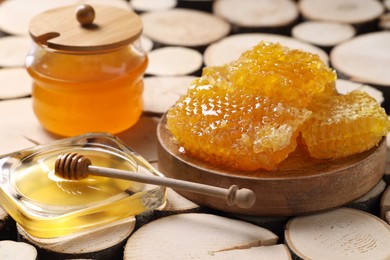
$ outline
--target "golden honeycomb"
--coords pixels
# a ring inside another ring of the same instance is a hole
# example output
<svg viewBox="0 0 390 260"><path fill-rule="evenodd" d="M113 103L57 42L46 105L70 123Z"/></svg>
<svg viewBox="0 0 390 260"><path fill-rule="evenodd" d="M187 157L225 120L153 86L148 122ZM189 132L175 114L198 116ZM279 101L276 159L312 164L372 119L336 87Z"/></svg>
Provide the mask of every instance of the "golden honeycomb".
<svg viewBox="0 0 390 260"><path fill-rule="evenodd" d="M361 92L354 92L344 96L338 94L335 88L336 73L321 61L317 55L298 50L291 50L278 44L262 42L253 48L243 53L239 59L223 66L208 67L203 70L202 76L194 81L186 92L167 113L167 127L183 150L192 156L211 163L240 170L273 169L297 148L297 138L301 136L311 155L316 158L339 158L366 150L378 143L380 139L388 133L390 124L385 112L374 99Z"/></svg>
<svg viewBox="0 0 390 260"><path fill-rule="evenodd" d="M383 136L386 136L390 129L390 123L385 111L376 101L376 100L364 92L358 91L353 91L345 95L327 96L314 100L308 109L312 111L312 115L307 121L302 129L302 136L312 157L321 159L330 158L339 158L362 152L371 148L377 144Z"/></svg>
<svg viewBox="0 0 390 260"><path fill-rule="evenodd" d="M206 87L201 85L195 87L186 95L180 98L175 107L170 110L167 116L167 126L176 138L179 144L183 146L188 153L203 160L237 169L250 170L261 168L271 170L279 163L287 157L289 153L296 149L296 138L299 133L299 128L311 114L308 110L292 107L286 104L273 102L270 98L258 96L248 92L244 89L238 89L234 91L223 91L215 86Z"/></svg>
<svg viewBox="0 0 390 260"><path fill-rule="evenodd" d="M244 88L248 90L253 90L259 95L275 98L279 102L285 102L297 107L306 107L314 97L327 93L336 93L335 85L336 75L317 55L302 51L290 49L279 44L275 44L267 42L262 42L253 48L243 53L239 59L223 66L217 67L206 67L203 71L202 77L212 77L217 81L223 79L234 88Z"/></svg>

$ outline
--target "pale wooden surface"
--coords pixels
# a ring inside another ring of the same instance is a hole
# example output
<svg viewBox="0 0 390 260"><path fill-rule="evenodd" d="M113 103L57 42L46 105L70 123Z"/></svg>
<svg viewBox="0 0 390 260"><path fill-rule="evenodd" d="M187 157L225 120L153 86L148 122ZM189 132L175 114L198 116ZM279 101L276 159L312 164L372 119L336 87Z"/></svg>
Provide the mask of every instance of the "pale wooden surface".
<svg viewBox="0 0 390 260"><path fill-rule="evenodd" d="M228 34L230 30L230 25L222 19L203 12L186 9L173 9L158 12L146 13L141 15L142 20L144 27L144 34L160 44L173 45L179 45L188 47L201 46L207 45L220 39Z"/></svg>
<svg viewBox="0 0 390 260"><path fill-rule="evenodd" d="M203 58L201 53L193 49L188 48L184 47L175 47L165 47L150 51L148 55L149 61L148 66L146 70L146 74L157 76L183 76L192 74L200 70L203 64Z"/></svg>
<svg viewBox="0 0 390 260"><path fill-rule="evenodd" d="M390 259L390 226L382 220L372 215L365 212L352 209L341 208L335 210L310 216L305 216L293 218L286 226L285 237L286 241L293 253L303 259L342 259L346 260L363 259Z"/></svg>
<svg viewBox="0 0 390 260"><path fill-rule="evenodd" d="M39 144L48 143L61 137L50 134L41 127L32 112L30 98L25 98L10 100L4 100L12 97L3 96L0 101L0 154L12 152ZM39 11L66 4L90 3L114 5L125 10L132 9L128 2L121 0L55 0L4 0L0 5L0 31L0 36L5 36L4 32L14 35L28 36L28 21ZM156 129L159 118L150 115L161 115L172 103L172 99L177 98L185 87L184 85L178 86L171 90L161 82L161 92L150 102L157 103L156 111L148 111L140 120L133 128L119 134L118 137L143 156L154 165L157 166L157 144ZM168 36L169 42L162 42L167 45L172 44L183 46L196 46L199 51L198 45L207 46L211 43L228 35L229 23L221 23L221 27L207 26L202 22L200 27L195 28L191 25L192 18L186 15L172 19L172 17L165 17L166 21L170 21L173 32L168 30ZM199 206L175 193L168 192L168 202L165 208L152 213L152 217L146 216L143 222L137 220L137 224L142 225L164 216L189 212L205 212L226 215L226 213L211 211L207 208ZM25 54L30 46L28 41L22 44L9 42L0 48L0 70L9 67L23 68ZM254 31L254 35L239 34L225 38L240 38L230 44L226 44L223 51L213 60L219 62L225 58L230 59L239 52L249 48L248 43L253 45L253 41L264 39L255 35L265 33L262 31ZM225 251L217 253L222 257L239 257L243 259L258 259L260 248L263 252L264 247L254 247L239 251ZM284 224L289 217L253 217L241 218L247 222L253 222L261 226L266 222L273 222L283 231ZM284 44L289 44L291 38L280 35L266 34L271 38ZM158 38L152 38L156 41L144 44L147 50L161 47ZM324 51L309 44L305 44L304 49L315 51L319 49L319 55L324 55L326 62L328 58ZM280 244L266 248L281 252L287 252L287 245ZM370 53L366 53L369 60L374 59L382 60L386 54L374 58ZM385 208L383 217L390 223L390 212ZM1 91L4 84L0 81L0 94L5 94L11 90ZM194 7L198 1L178 1L182 7L182 2L190 2ZM164 104L163 108L159 107L159 94ZM190 240L184 248L190 250L188 244L197 243ZM160 256L159 252L153 251L153 257ZM314 249L321 250L324 245L319 245ZM205 3L210 5L211 1L199 1ZM335 238L331 238L329 242L336 242ZM367 84L367 80L361 79L362 83ZM238 216L227 215L233 218L238 218ZM352 241L359 242L358 238ZM204 32L207 27L208 34ZM329 1L324 1L327 6ZM371 13L365 10L365 14ZM387 1L383 1L388 5ZM382 97L378 94L378 98Z"/></svg>
<svg viewBox="0 0 390 260"><path fill-rule="evenodd" d="M18 242L7 240L2 240L4 241L0 241L0 259L4 259L23 260L33 260L38 259L38 254L36 249L31 245L27 243L22 242Z"/></svg>
<svg viewBox="0 0 390 260"><path fill-rule="evenodd" d="M330 0L326 1L318 0L303 0L299 2L299 7L301 12L306 19L313 20L332 21L337 22L341 22L353 24L359 24L369 22L374 20L380 16L384 10L383 5L379 1L363 0Z"/></svg>
<svg viewBox="0 0 390 260"><path fill-rule="evenodd" d="M306 21L295 26L292 30L292 35L296 38L304 41L318 46L331 47L341 43L353 37L356 33L356 32L353 26L349 24L335 22L313 21Z"/></svg>
<svg viewBox="0 0 390 260"><path fill-rule="evenodd" d="M335 47L331 52L330 56L331 62L335 69L347 76L353 81L369 83L384 86L390 86L390 75L389 71L390 65L390 32L386 31L382 32L374 32L358 36Z"/></svg>
<svg viewBox="0 0 390 260"><path fill-rule="evenodd" d="M290 259L290 254L282 244L280 250L279 248L270 253L267 249L277 244L278 238L275 234L267 230L245 222L226 218L209 214L202 214L193 213L187 214L174 215L154 221L142 227L133 234L125 246L124 259L152 259L157 253L160 259L233 259L238 257L242 257L246 259L267 259L266 255L270 259ZM245 252L256 249L260 250L254 253ZM262 250L267 251L262 254Z"/></svg>
<svg viewBox="0 0 390 260"><path fill-rule="evenodd" d="M225 19L236 26L253 28L262 27L279 27L288 25L294 22L298 17L299 13L296 4L291 0L276 0L272 1L262 0L243 0L239 1L233 0L226 0L222 1L218 1L214 2L213 9L214 14Z"/></svg>

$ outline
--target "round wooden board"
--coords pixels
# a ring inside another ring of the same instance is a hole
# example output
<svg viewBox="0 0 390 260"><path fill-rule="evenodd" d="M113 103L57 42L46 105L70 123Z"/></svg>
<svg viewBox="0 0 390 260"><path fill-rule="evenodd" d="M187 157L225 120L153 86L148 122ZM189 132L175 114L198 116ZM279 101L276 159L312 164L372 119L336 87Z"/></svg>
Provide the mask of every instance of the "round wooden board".
<svg viewBox="0 0 390 260"><path fill-rule="evenodd" d="M194 10L177 8L177 9L166 10L157 12L148 12L141 15L141 18L143 22L144 30L143 29L144 34L154 41L164 45L170 45L190 47L198 47L207 45L220 39L227 35L230 31L230 24L218 17L212 15L208 13Z"/></svg>
<svg viewBox="0 0 390 260"><path fill-rule="evenodd" d="M383 175L386 155L386 143L385 138L375 147L368 151L345 158L336 160L317 160L310 158L306 151L298 149L293 153L273 171L265 171L261 170L248 172L241 172L208 164L179 151L180 146L175 142L173 136L166 127L166 119L164 115L157 128L158 146L158 157L159 169L168 177L202 183L216 186L225 187L235 184L242 188L252 189L256 195L256 203L251 209L244 209L237 207L229 207L222 200L201 195L178 191L182 195L198 204L228 212L259 216L289 216L319 211L340 206L359 198L375 186Z"/></svg>
<svg viewBox="0 0 390 260"><path fill-rule="evenodd" d="M390 75L389 71L390 65L390 32L386 31L381 32L377 32L361 35L343 43L335 47L330 54L330 60L333 67L339 72L347 76L351 79L355 81L383 86L390 86Z"/></svg>
<svg viewBox="0 0 390 260"><path fill-rule="evenodd" d="M180 76L189 75L195 72L200 70L203 64L202 54L196 50L184 47L174 46L169 47L164 47L160 48L150 51L148 55L149 61L148 66L145 73L150 75L159 76Z"/></svg>
<svg viewBox="0 0 390 260"><path fill-rule="evenodd" d="M213 13L218 16L223 18L232 24L241 27L253 28L276 27L282 27L293 23L298 18L299 14L295 1L289 0L276 0L272 1L264 0L243 0L239 1L233 0L226 0L222 1L215 1L213 7Z"/></svg>
<svg viewBox="0 0 390 260"><path fill-rule="evenodd" d="M299 24L293 27L292 32L293 37L309 43L313 44L317 46L328 47L332 47L345 41L350 39L355 36L356 32L353 26L349 24L343 23L332 22L318 21L307 21Z"/></svg>
<svg viewBox="0 0 390 260"><path fill-rule="evenodd" d="M25 58L31 46L32 41L29 37L25 36L7 36L0 38L0 67L8 68L11 67L24 67Z"/></svg>
<svg viewBox="0 0 390 260"><path fill-rule="evenodd" d="M330 0L326 1L320 0L303 0L299 2L299 8L304 18L310 20L332 21L337 22L341 22L353 24L360 24L372 21L376 19L381 15L384 10L383 4L379 1L363 0Z"/></svg>
<svg viewBox="0 0 390 260"><path fill-rule="evenodd" d="M299 259L341 259L345 260L368 259L390 259L390 226L375 216L359 210L343 208L334 210L312 215L293 218L287 223L285 231L285 240L292 253Z"/></svg>

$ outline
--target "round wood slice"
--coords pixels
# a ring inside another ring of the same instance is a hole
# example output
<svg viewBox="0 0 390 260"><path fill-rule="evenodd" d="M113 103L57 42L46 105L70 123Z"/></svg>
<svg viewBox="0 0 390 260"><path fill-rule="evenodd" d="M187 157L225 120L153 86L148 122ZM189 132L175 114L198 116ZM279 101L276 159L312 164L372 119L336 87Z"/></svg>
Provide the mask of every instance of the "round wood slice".
<svg viewBox="0 0 390 260"><path fill-rule="evenodd" d="M25 68L4 68L0 70L0 99L8 99L24 97L31 95L32 83L32 79L28 74Z"/></svg>
<svg viewBox="0 0 390 260"><path fill-rule="evenodd" d="M336 82L336 88L338 92L342 94L346 94L354 90L358 90L363 91L367 93L372 97L375 98L378 103L381 104L385 101L384 100L383 92L375 88L368 85L343 79L337 79Z"/></svg>
<svg viewBox="0 0 390 260"><path fill-rule="evenodd" d="M0 154L5 154L28 148L40 143L53 141L55 139L47 133L39 124L32 110L31 98L23 98L19 99L0 101Z"/></svg>
<svg viewBox="0 0 390 260"><path fill-rule="evenodd" d="M184 47L162 47L164 48L159 48L152 51L148 54L149 61L148 66L145 73L150 75L161 76L181 76L193 74L201 69L203 63L202 54L197 51L196 50Z"/></svg>
<svg viewBox="0 0 390 260"><path fill-rule="evenodd" d="M8 259L17 260L33 260L38 259L38 255L37 251L34 246L31 245L23 242L17 242L9 240L4 240L0 241L0 259L4 259L4 260Z"/></svg>
<svg viewBox="0 0 390 260"><path fill-rule="evenodd" d="M383 219L385 219L386 214L389 212L390 212L390 186L388 186L382 196L380 204L380 217Z"/></svg>
<svg viewBox="0 0 390 260"><path fill-rule="evenodd" d="M225 38L217 42L212 44L207 47L204 53L204 62L206 66L219 66L232 61L238 59L241 54L256 45L262 41L267 41L279 43L288 47L296 49L302 49L302 50L317 54L320 56L321 60L328 64L328 56L325 51L317 47L312 45L290 37L279 35L272 34L254 33L249 33L247 34L242 34L232 35Z"/></svg>
<svg viewBox="0 0 390 260"><path fill-rule="evenodd" d="M311 20L318 20L325 21L340 22L354 24L360 24L370 22L378 18L383 13L384 9L383 5L379 1L365 0L330 0L326 1L318 0L303 0L299 2L299 7L302 14L306 19Z"/></svg>
<svg viewBox="0 0 390 260"><path fill-rule="evenodd" d="M155 42L166 45L174 45L190 47L202 47L218 40L227 35L230 31L230 25L225 21L208 13L194 10L176 8L178 9L175 9L157 12L150 12L141 15L144 27L144 34L149 37Z"/></svg>
<svg viewBox="0 0 390 260"><path fill-rule="evenodd" d="M42 239L31 236L18 225L17 228L20 239L33 245L38 249L39 259L61 259L78 258L101 259L121 259L123 255L123 247L127 239L133 231L135 226L135 218L131 218L103 227L102 227L80 233L67 236L50 239Z"/></svg>
<svg viewBox="0 0 390 260"><path fill-rule="evenodd" d="M221 1L215 1L213 7L213 13L223 18L236 27L241 28L275 28L289 26L298 18L299 13L295 2L291 0L276 0L272 1L262 0L243 0L239 1L233 0L223 0Z"/></svg>
<svg viewBox="0 0 390 260"><path fill-rule="evenodd" d="M48 0L38 0L34 1L26 0L17 0L13 1L6 1L0 5L0 30L15 35L28 35L28 25L31 19L36 15L44 11L61 6L69 4L69 1L65 0L58 0L54 1Z"/></svg>
<svg viewBox="0 0 390 260"><path fill-rule="evenodd" d="M291 219L286 227L285 235L286 243L293 253L302 259L341 259L345 260L366 259L390 259L390 226L380 219L368 213L353 209L341 208L339 209L314 215L298 217Z"/></svg>
<svg viewBox="0 0 390 260"><path fill-rule="evenodd" d="M153 47L153 42L150 38L145 36L146 35L142 35L140 38L141 43L142 47L145 52L149 52L153 49L154 45Z"/></svg>
<svg viewBox="0 0 390 260"><path fill-rule="evenodd" d="M390 75L389 71L390 65L390 32L374 32L358 36L353 39L336 46L331 52L330 57L331 62L334 68L354 81L373 84L383 86L390 86Z"/></svg>
<svg viewBox="0 0 390 260"><path fill-rule="evenodd" d="M137 230L129 239L125 247L124 255L124 259L153 259L157 254L159 259L207 259L212 257L212 259L239 259L240 257L246 259L291 259L288 251L282 244L277 248L273 247L278 242L278 237L270 231L252 224L240 221L209 214L190 213L174 215L153 221Z"/></svg>
<svg viewBox="0 0 390 260"><path fill-rule="evenodd" d="M29 37L25 36L9 36L5 37L0 37L0 67L24 67L25 58L31 46L32 41Z"/></svg>
<svg viewBox="0 0 390 260"><path fill-rule="evenodd" d="M198 204L228 212L250 215L263 216L288 216L318 211L339 206L352 201L364 195L376 185L383 175L387 148L385 138L376 146L365 152L337 160L316 160L310 157L306 150L298 149L294 152L273 171L262 170L245 172L228 169L210 164L192 157L180 151L180 147L175 141L172 134L166 127L166 120L164 116L157 128L158 144L158 162L160 171L169 177L207 184L227 188L234 184L242 188L248 188L254 191L256 195L256 203L251 209L244 209L237 207L229 207L220 199L205 196L181 191L176 191L180 194Z"/></svg>
<svg viewBox="0 0 390 260"><path fill-rule="evenodd" d="M292 29L292 33L293 37L301 40L318 46L327 48L332 47L351 38L355 36L356 32L353 26L349 24L333 22L315 21L307 21L297 25Z"/></svg>
<svg viewBox="0 0 390 260"><path fill-rule="evenodd" d="M144 111L153 113L161 115L167 111L170 107L174 105L177 100L181 95L185 94L190 84L196 77L194 76L179 76L175 77L148 77L144 78L144 91L143 95L144 105Z"/></svg>
<svg viewBox="0 0 390 260"><path fill-rule="evenodd" d="M165 10L174 8L177 4L177 0L131 0L130 3L131 7L137 12L149 12Z"/></svg>

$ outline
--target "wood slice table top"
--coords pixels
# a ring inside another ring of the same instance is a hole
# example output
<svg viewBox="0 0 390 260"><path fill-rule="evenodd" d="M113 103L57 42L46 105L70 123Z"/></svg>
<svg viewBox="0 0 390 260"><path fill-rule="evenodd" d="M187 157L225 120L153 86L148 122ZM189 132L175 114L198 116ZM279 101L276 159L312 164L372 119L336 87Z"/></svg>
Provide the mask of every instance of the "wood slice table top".
<svg viewBox="0 0 390 260"><path fill-rule="evenodd" d="M145 106L144 113L137 125L117 136L125 143L162 171L168 176L225 187L235 184L253 189L257 196L257 203L252 210L242 211L238 208L228 207L223 200L199 196L183 192L178 193L168 192L168 203L160 212L147 213L141 221L137 219L137 228L156 226L152 223L163 216L178 215L180 219L184 213L206 213L214 219L216 214L231 219L237 218L248 223L252 223L278 233L279 239L278 244L264 247L240 241L217 253L221 259L231 258L258 259L262 253L283 254L286 259L291 259L283 233L288 220L298 215L317 216L317 210L322 213L341 205L351 205L379 183L386 181L387 190L382 198L381 213L370 212L390 223L389 196L390 173L381 180L383 172L382 163L386 154L386 142L382 141L379 146L364 153L341 160L320 162L309 158L305 151L299 150L272 172L264 171L237 173L214 167L177 153L177 146L159 119L190 84L194 76L168 76L149 77L145 82ZM258 29L268 25L252 23L265 18L251 13L246 18L245 13L253 11L247 6L232 13L229 20L217 15L212 9L213 0L179 0L163 2L177 2L176 8L170 7L156 12L141 10L145 29L141 38L143 49L148 52L164 47L188 47L202 53L204 65L219 65L232 59L261 40L275 41L290 47L303 49L318 54L324 62L328 63L350 81L356 84L353 88L370 88L367 84L389 87L389 32L381 26L362 32L361 28L365 28L378 18L382 9L377 3L383 4L389 11L390 1L349 0L341 1L336 0L328 1L310 0L298 1L286 0L276 1L275 5L286 2L292 3L304 19L298 19L286 25L287 31ZM61 138L48 132L41 127L32 110L31 97L31 83L23 74L24 58L30 47L32 41L28 34L28 23L33 16L42 11L59 6L84 3L116 6L128 10L141 1L70 0L0 0L0 154L4 154L57 140ZM342 21L353 25L357 34L349 41L337 44L329 60L329 50L285 35L291 35L290 28L313 18L307 14L307 10L321 20L330 21ZM218 229L211 225L200 234L192 222L185 222L189 224L188 241L182 238L183 229L178 229L177 242L184 242L183 247L174 249L187 254L200 239L191 240L191 232L199 233L199 238ZM161 251L155 249L153 240L148 239L150 258L161 257ZM15 224L11 218L0 209L0 226L5 223ZM313 4L321 9L319 15L302 5L309 2L322 4ZM380 100L389 98L389 93L384 92L376 93L370 89L370 93ZM249 25L231 20L237 15L253 24ZM85 238L92 244L101 244L94 234ZM96 258L94 257L61 255L62 258ZM321 251L326 245L312 245L314 251ZM352 237L351 243L359 244L359 237ZM85 251L84 244L79 241L75 245ZM337 243L333 234L329 239L329 243ZM227 232L229 238L235 239L238 235ZM361 2L374 8L361 8ZM271 21L277 16L265 13ZM368 226L358 230L375 230ZM336 18L321 18L335 14ZM123 253L124 249L121 244L118 252ZM270 256L265 259L285 259ZM266 2L246 0L241 3L252 2ZM388 21L383 13L381 21ZM72 249L67 242L63 246ZM168 66L171 59L162 65ZM283 14L287 10L276 10ZM225 232L231 224L227 222ZM2 223L3 216L9 217ZM40 241L33 241L38 247ZM179 223L174 220L172 227ZM38 250L39 258L44 258ZM162 238L153 236L156 241ZM155 0L142 2L160 2ZM380 203L374 202L375 208ZM16 241L16 234L11 238ZM140 233L133 238L140 238ZM219 219L217 227L221 227ZM240 232L246 231L240 227Z"/></svg>

